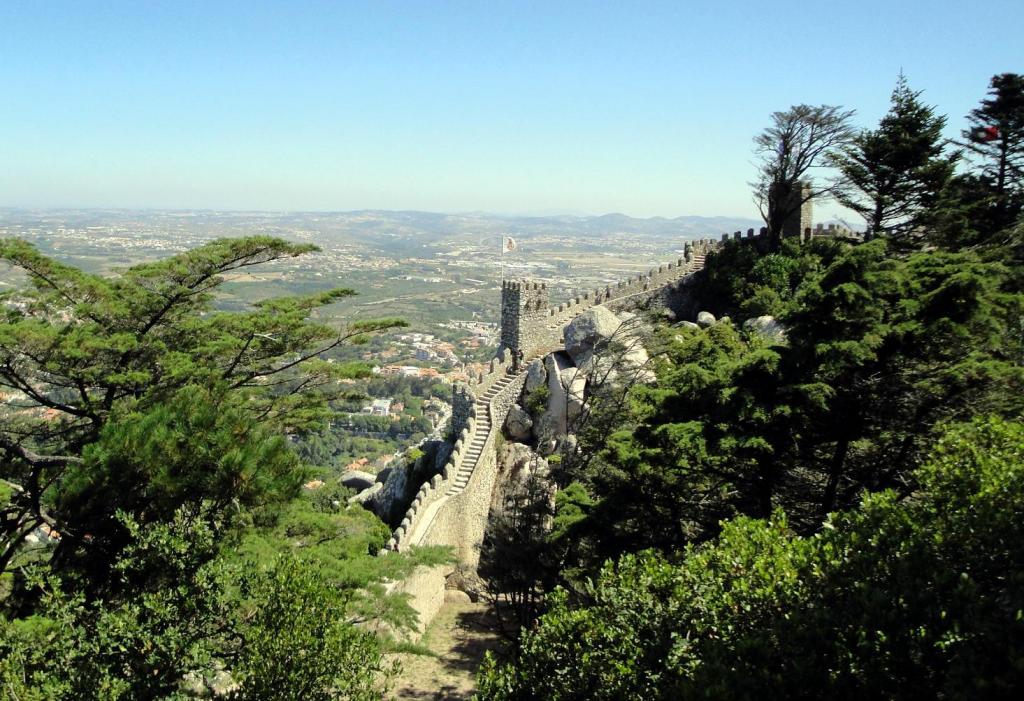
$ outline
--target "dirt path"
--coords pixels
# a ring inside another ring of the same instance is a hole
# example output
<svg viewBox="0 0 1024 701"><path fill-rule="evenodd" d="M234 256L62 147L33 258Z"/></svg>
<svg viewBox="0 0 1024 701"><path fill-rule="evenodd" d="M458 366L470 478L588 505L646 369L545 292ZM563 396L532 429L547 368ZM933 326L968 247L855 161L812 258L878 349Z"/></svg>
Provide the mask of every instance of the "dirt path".
<svg viewBox="0 0 1024 701"><path fill-rule="evenodd" d="M487 606L482 603L449 603L444 604L419 643L438 656L403 654L398 655L404 669L394 684L391 698L397 699L469 701L475 690L475 675L485 651L496 648L500 643L489 627L490 614Z"/></svg>

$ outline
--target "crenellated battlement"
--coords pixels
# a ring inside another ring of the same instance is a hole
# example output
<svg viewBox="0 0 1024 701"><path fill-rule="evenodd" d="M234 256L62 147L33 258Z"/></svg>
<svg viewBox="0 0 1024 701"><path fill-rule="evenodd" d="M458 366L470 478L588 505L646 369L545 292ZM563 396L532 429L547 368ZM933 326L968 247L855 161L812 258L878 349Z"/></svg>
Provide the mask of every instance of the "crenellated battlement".
<svg viewBox="0 0 1024 701"><path fill-rule="evenodd" d="M515 352L521 349L527 341L521 335L525 327L535 320L547 316L549 307L548 289L545 283L530 281L504 281L502 285L501 306L501 334L500 338L501 348Z"/></svg>
<svg viewBox="0 0 1024 701"><path fill-rule="evenodd" d="M404 551L416 545L445 545L453 547L460 564L473 568L477 564L493 490L501 477L497 468L496 446L501 427L526 380L524 362L564 347L563 330L572 319L594 306L609 305L616 309L661 305L680 292L692 275L703 269L705 257L728 242L741 241L767 251L767 230L763 229L722 235L721 240L705 239L685 242L684 256L623 280L589 290L555 306L550 305L548 285L539 281L511 280L502 282L501 311L501 345L485 372L454 388L452 419L453 449L443 469L421 486L384 551ZM402 585L415 601L422 602L427 623L443 599L444 573L431 578L415 579ZM810 229L802 237L811 237Z"/></svg>
<svg viewBox="0 0 1024 701"><path fill-rule="evenodd" d="M561 344L562 328L573 317L596 305L618 302L645 295L654 295L667 286L677 284L701 268L705 256L721 244L710 239L685 242L684 256L627 279L582 292L573 298L556 306L551 306L546 283L531 281L506 281L502 286L502 307L501 352L520 353L525 357L555 349ZM752 240L761 238L751 235Z"/></svg>
<svg viewBox="0 0 1024 701"><path fill-rule="evenodd" d="M521 292L526 291L531 291L546 290L546 283L542 282L520 281L503 281L502 286L503 290L517 291Z"/></svg>

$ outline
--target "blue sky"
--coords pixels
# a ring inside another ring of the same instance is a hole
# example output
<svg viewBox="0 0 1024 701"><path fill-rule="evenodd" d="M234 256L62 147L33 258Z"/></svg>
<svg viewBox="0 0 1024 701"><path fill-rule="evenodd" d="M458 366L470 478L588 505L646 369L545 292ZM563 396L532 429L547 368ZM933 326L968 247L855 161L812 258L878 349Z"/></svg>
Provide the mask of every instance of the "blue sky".
<svg viewBox="0 0 1024 701"><path fill-rule="evenodd" d="M166 2L2 1L0 14L0 206L341 210L374 208L446 211L625 213L637 216L755 215L746 183L752 178L751 141L773 112L801 102L841 104L858 110L857 123L872 127L886 109L898 70L950 119L950 136L962 126L964 115L983 97L992 73L1024 71L1024 2L995 0L975 6L944 0L829 2L429 2L422 0L359 2Z"/></svg>

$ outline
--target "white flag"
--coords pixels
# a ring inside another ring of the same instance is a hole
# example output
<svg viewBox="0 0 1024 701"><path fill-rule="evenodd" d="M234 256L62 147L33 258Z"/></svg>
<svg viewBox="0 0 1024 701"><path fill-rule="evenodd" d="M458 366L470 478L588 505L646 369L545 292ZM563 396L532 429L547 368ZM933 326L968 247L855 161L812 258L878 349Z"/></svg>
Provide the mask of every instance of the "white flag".
<svg viewBox="0 0 1024 701"><path fill-rule="evenodd" d="M512 252L516 250L517 246L516 241L511 237L507 236L503 238L502 254Z"/></svg>

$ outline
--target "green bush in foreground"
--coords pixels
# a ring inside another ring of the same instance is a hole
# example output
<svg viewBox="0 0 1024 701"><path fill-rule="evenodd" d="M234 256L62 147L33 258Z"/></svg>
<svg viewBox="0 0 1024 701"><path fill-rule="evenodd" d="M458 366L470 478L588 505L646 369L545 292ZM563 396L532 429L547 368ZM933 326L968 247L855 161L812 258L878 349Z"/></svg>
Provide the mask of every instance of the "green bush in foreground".
<svg viewBox="0 0 1024 701"><path fill-rule="evenodd" d="M5 697L22 701L185 699L216 692L236 701L342 700L361 701L380 698L391 671L384 663L381 640L351 623L350 601L355 591L333 585L319 566L286 553L266 567L209 557L217 541L206 523L180 512L172 523L144 530L121 514L134 540L115 567L124 582L158 568L168 579L119 601L90 601L80 593L67 593L56 578L35 581L41 599L35 615L22 619L0 618L0 686Z"/></svg>
<svg viewBox="0 0 1024 701"><path fill-rule="evenodd" d="M1024 424L992 419L950 429L917 474L922 489L902 502L891 491L867 496L857 510L832 516L820 534L804 538L792 535L781 512L766 521L741 518L728 523L717 540L702 548L689 548L678 565L652 555L629 555L607 565L576 606L564 591L555 592L537 628L524 636L518 657L505 666L489 659L480 673L480 699L727 699L798 698L819 699L1016 698L1024 682Z"/></svg>

